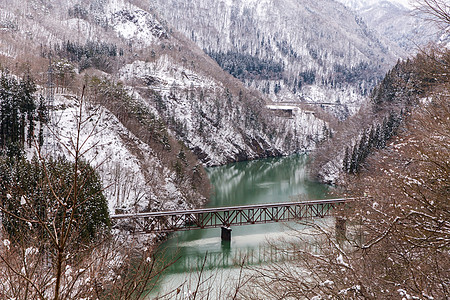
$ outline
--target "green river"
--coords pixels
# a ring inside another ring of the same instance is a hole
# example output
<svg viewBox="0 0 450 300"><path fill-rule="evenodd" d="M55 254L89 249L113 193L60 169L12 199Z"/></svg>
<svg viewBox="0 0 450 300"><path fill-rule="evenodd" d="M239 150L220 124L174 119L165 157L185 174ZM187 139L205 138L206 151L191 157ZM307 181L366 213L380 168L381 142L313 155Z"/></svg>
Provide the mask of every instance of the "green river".
<svg viewBox="0 0 450 300"><path fill-rule="evenodd" d="M289 228L281 223L266 224L232 227L232 242L222 242L220 238L220 228L186 231L173 234L166 242L161 245L160 250L167 262L176 261L165 272L152 293L150 299L169 293L163 299L190 299L189 295L199 286L198 290L208 291L210 299L226 299L226 286L233 286L233 280L238 277L241 269L239 265L243 262L247 265L257 265L271 262L275 254L267 250L267 241L276 239L288 234ZM264 159L253 161L235 163L224 166L209 168L207 171L214 188L214 192L207 206L212 207L228 206L322 199L327 197L328 186L310 181L306 167L307 155L295 155L289 157ZM200 276L202 284L198 285Z"/></svg>

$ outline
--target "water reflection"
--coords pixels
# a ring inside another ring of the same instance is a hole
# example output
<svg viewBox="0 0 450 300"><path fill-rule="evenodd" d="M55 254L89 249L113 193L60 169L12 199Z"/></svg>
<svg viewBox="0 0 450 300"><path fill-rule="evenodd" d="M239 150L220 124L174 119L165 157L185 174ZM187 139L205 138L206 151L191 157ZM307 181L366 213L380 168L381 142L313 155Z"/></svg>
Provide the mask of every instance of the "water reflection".
<svg viewBox="0 0 450 300"><path fill-rule="evenodd" d="M162 252L166 261L176 261L168 270L159 287L157 293L172 290L186 281L187 276L198 274L199 270L213 272L214 276L221 277L224 273L227 280L234 277L243 263L247 265L269 263L279 259L287 259L286 253L269 246L266 241L284 238L288 235L286 227L279 223L264 224L233 227L231 242L222 242L220 238L221 234L221 228L188 231L176 233L162 246ZM327 186L319 184L308 179L306 166L307 157L302 154L284 158L273 158L247 162L241 162L219 167L209 168L207 172L214 187L214 193L208 206L212 207L294 201L326 198Z"/></svg>
<svg viewBox="0 0 450 300"><path fill-rule="evenodd" d="M214 187L214 194L209 205L211 207L279 202L295 200L319 199L325 197L327 187L323 185L309 180L305 166L307 156L303 155L296 155L284 158L272 158L247 162L241 162L225 166L212 168L208 169L208 174Z"/></svg>
<svg viewBox="0 0 450 300"><path fill-rule="evenodd" d="M269 240L266 235L264 244L259 241L263 236L251 237L254 240L259 242L254 245L249 245L243 246L238 244L232 246L230 241L223 241L219 242L221 247L215 250L201 251L187 251L187 248L193 245L187 243L180 246L176 258L176 263L168 269L167 274L185 274L198 272L199 270L208 271L220 269L237 268L271 263L282 262L296 259L301 250L311 252L317 252L318 248L318 243L314 240L306 240L302 239L302 243L297 245L296 248L285 250L284 246L296 240L294 235L305 229L301 226L297 227L297 231L286 232L282 235L276 236L272 236ZM290 239L285 238L291 233ZM237 237L238 240L243 237Z"/></svg>

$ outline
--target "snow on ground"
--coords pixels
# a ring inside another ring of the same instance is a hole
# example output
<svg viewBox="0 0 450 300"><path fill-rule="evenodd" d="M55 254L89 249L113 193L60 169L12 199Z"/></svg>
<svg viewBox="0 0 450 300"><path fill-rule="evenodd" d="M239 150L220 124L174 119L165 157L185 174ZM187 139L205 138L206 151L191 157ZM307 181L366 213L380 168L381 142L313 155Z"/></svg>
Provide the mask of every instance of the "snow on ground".
<svg viewBox="0 0 450 300"><path fill-rule="evenodd" d="M149 107L154 110L156 105L164 105L164 109L159 111L158 115L169 122L175 122L178 132L173 132L175 126L172 126L172 133L179 136L190 149L198 149L206 156L202 160L206 166L221 165L245 154L250 158L257 158L259 154L249 145L257 141L264 144L264 150L273 150L283 154L289 154L303 150L311 150L320 137L323 128L324 122L316 118L312 112L303 110L297 107L293 117L288 119L278 118L273 118L271 126L277 133L269 137L266 132L259 129L249 128L246 119L253 117L247 115L248 108L241 107L241 103L234 100L227 100L226 90L220 83L195 72L181 64L175 62L168 56L164 55L153 62L136 61L123 67L119 72L121 80L133 82L137 78L145 88L149 88L160 93L163 104L148 102Z"/></svg>
<svg viewBox="0 0 450 300"><path fill-rule="evenodd" d="M333 184L336 183L341 173L341 169L337 167L335 162L329 161L323 168L325 171L321 173L322 179L322 181L329 184Z"/></svg>
<svg viewBox="0 0 450 300"><path fill-rule="evenodd" d="M132 41L136 41L146 46L153 44L160 38L167 36L165 31L161 24L151 17L149 13L142 10L129 11L127 10L122 10L115 13L111 17L112 23L112 27L117 31L119 35L128 40Z"/></svg>
<svg viewBox="0 0 450 300"><path fill-rule="evenodd" d="M338 2L340 2L350 8L357 10L380 3L385 2L386 0L338 0ZM409 9L413 9L414 5L412 0L388 0L386 1L388 2L402 6Z"/></svg>
<svg viewBox="0 0 450 300"><path fill-rule="evenodd" d="M338 90L320 86L314 85L310 85L303 88L302 92L307 102L314 103L326 103L330 104L335 105L335 109L332 111L339 111L342 113L341 109L345 107L350 115L355 114L363 101L364 97L360 95L351 89L344 89Z"/></svg>
<svg viewBox="0 0 450 300"><path fill-rule="evenodd" d="M183 124L185 129L183 141L192 149L200 149L209 158L204 162L207 166L224 164L231 158L235 158L240 151L246 148L245 142L240 134L236 133L234 124L230 123L219 126L212 126L208 119L214 118L214 97L223 97L225 90L222 85L183 66L174 62L170 57L164 55L154 62L136 61L123 67L120 71L121 80L132 80L136 78L142 79L149 87L160 93L164 100L166 118L172 118L179 124ZM199 89L205 92L203 102L186 96L186 91L192 91L197 98ZM224 112L223 122L229 122L231 117L230 112ZM199 132L199 122L205 125L203 132ZM199 116L199 111L203 112L206 116Z"/></svg>
<svg viewBox="0 0 450 300"><path fill-rule="evenodd" d="M180 208L179 200L184 198L173 181L174 176L173 172L163 166L159 160L154 156L151 148L128 131L111 112L102 107L95 107L88 104L82 109L83 124L80 137L81 150L87 152L82 156L100 173L105 189L104 193L107 198L110 212L114 214L116 209L123 211L139 211L155 208L156 203L160 203L157 208L162 209ZM53 134L47 131L47 144L43 147L46 152L53 155L63 154L70 159L76 144L77 122L80 110L79 102L74 95L57 95L55 102L56 109L52 114L52 127ZM145 157L137 157L138 152Z"/></svg>
<svg viewBox="0 0 450 300"><path fill-rule="evenodd" d="M157 43L159 39L168 37L168 34L160 22L152 15L148 12L141 9L129 3L125 3L121 0L110 0L106 9L111 26L118 34L118 35L132 42L136 45L147 46Z"/></svg>
<svg viewBox="0 0 450 300"><path fill-rule="evenodd" d="M363 96L352 87L350 86L343 87L339 89L320 85L305 85L294 94L283 82L279 83L273 80L270 80L266 82L270 88L271 94L268 96L276 103L299 103L309 103L312 105L322 105L325 110L330 112L340 119L344 119L356 113L361 105L365 100L367 96ZM261 89L261 85L255 81L249 84L249 86L255 89ZM275 84L280 84L281 90L276 94L271 92L274 91Z"/></svg>
<svg viewBox="0 0 450 300"><path fill-rule="evenodd" d="M160 91L167 91L171 88L183 89L200 88L213 88L219 85L212 79L202 76L189 69L177 64L167 55L163 55L155 62L146 62L137 60L132 63L125 66L119 72L121 79L128 80L135 78L145 79L149 85L153 88Z"/></svg>

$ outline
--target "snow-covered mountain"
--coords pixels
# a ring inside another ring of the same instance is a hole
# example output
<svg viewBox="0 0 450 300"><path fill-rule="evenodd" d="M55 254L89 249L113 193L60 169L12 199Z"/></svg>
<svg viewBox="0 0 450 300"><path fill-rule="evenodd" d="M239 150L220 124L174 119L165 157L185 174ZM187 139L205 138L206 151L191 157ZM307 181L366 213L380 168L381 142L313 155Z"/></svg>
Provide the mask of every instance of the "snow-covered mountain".
<svg viewBox="0 0 450 300"><path fill-rule="evenodd" d="M98 117L99 133L92 136L94 148L86 158L99 167L111 210L149 210L196 206L205 201L208 195L208 181L202 166L213 166L235 161L289 154L312 149L330 135L331 119L320 107L327 107L342 119L356 112L370 89L403 52L381 38L367 26L363 19L343 5L332 0L219 0L201 0L191 1L157 0L150 3L140 0L32 0L27 2L0 0L0 65L18 76L29 73L36 79L40 92L54 108L53 131L65 136L57 141L67 144L74 131L74 114L82 98L86 100L85 114L103 112ZM49 140L46 148L64 154L64 149Z"/></svg>
<svg viewBox="0 0 450 300"><path fill-rule="evenodd" d="M384 5L383 3L387 2L398 7L399 8L407 9L411 9L415 6L412 5L412 1L408 0L337 0L337 1L342 3L348 7L354 10L359 10L363 9L367 7L379 5L381 6Z"/></svg>
<svg viewBox="0 0 450 300"><path fill-rule="evenodd" d="M402 48L410 55L412 55L432 41L437 42L441 40L440 30L432 23L425 20L425 17L421 18L419 13L416 11L412 1L404 0L337 0L353 10L360 15L370 28L374 29L382 36L397 44ZM442 39L446 42L450 42L450 36Z"/></svg>
<svg viewBox="0 0 450 300"><path fill-rule="evenodd" d="M70 158L69 151L74 151L72 141L76 140L79 121L83 123L82 130L80 131L81 151L86 151L83 158L96 168L101 175L102 181L105 188L104 193L107 198L110 211L130 211L167 210L192 207L206 201L200 193L193 193L190 186L186 186L192 180L179 181L175 171L156 155L155 150L125 127L114 114L103 106L81 103L76 95L66 94L57 94L53 103L54 107L50 128L51 132L47 130L43 151L48 154L53 155L63 154ZM30 156L34 154L36 149L32 148L28 150ZM80 116L80 104L83 106ZM198 200L194 202L196 196Z"/></svg>
<svg viewBox="0 0 450 300"><path fill-rule="evenodd" d="M208 0L185 1L167 0L157 0L152 2L153 7L172 25L182 32L210 55L225 69L248 85L269 95L274 101L328 103L339 104L332 106L341 118L356 111L364 97L375 83L403 53L400 48L384 40L371 30L360 17L341 4L331 0L282 0L265 0L261 1L247 0L226 1Z"/></svg>
<svg viewBox="0 0 450 300"><path fill-rule="evenodd" d="M54 141L50 140L46 143L49 153L67 153L62 145L70 146L70 138L75 133L76 113L83 93L87 104L83 110L85 115L101 113L96 120L97 127L87 126L83 136L90 139L87 145L96 145L84 157L97 166L105 186L110 210L137 211L192 207L203 203L208 195L208 182L202 166L218 165L233 161L292 153L314 148L315 144L325 138L329 125L311 110L298 106L291 108L287 117L278 113L279 108L266 109L267 100L259 93L249 89L222 69L194 43L174 29L143 2L122 0L68 1L47 0L23 2L3 0L0 9L0 64L15 74L31 73L40 87L40 93L54 109L50 130L62 137ZM98 133L90 136L91 129Z"/></svg>

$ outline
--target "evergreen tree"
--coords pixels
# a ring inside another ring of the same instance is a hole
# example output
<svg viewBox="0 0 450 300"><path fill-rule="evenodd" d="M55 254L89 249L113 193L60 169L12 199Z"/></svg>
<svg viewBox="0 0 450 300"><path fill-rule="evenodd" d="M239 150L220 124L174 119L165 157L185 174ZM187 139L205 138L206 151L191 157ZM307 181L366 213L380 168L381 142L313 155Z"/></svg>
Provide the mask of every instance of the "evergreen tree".
<svg viewBox="0 0 450 300"><path fill-rule="evenodd" d="M34 95L37 90L36 86L33 80L29 74L20 82L19 86L18 95L20 103L19 104L19 108L21 116L21 144L25 144L25 137L27 137L27 142L30 148L34 132L34 126L36 106L35 101L35 97ZM28 127L28 131L26 135L25 131L25 127Z"/></svg>
<svg viewBox="0 0 450 300"><path fill-rule="evenodd" d="M15 156L18 157L22 155L23 149L26 141L30 147L33 138L35 123L34 125L36 108L35 99L36 86L32 78L28 74L20 82L6 72L2 72L0 80L0 152L11 157Z"/></svg>
<svg viewBox="0 0 450 300"><path fill-rule="evenodd" d="M104 233L109 227L110 223L106 198L102 194L101 180L95 170L86 163L81 161L76 170L74 163L67 161L63 156L43 163L35 158L30 162L24 159L4 159L0 161L1 182L0 187L0 203L2 210L8 212L2 216L3 225L9 235L10 239L17 241L34 237L41 238L44 244L48 239L48 234L42 225L48 220L52 220L57 230L63 227L73 227L72 231L80 242L85 243L90 241L100 233ZM69 223L72 214L75 222Z"/></svg>
<svg viewBox="0 0 450 300"><path fill-rule="evenodd" d="M39 124L38 143L41 147L44 143L44 137L43 130L44 126L43 125L48 123L49 119L49 117L43 96L41 95L39 98L39 104L37 110Z"/></svg>
<svg viewBox="0 0 450 300"><path fill-rule="evenodd" d="M367 141L367 136L366 131L364 131L359 142L358 151L358 165L360 165L365 159L368 155L369 151Z"/></svg>
<svg viewBox="0 0 450 300"><path fill-rule="evenodd" d="M350 169L349 171L350 164L349 159L350 161L349 151L349 147L346 147L345 150L345 152L343 160L343 170L345 173L349 173Z"/></svg>
<svg viewBox="0 0 450 300"><path fill-rule="evenodd" d="M356 174L358 170L358 163L359 159L358 154L358 149L356 143L353 147L351 158L350 162L349 173L354 174Z"/></svg>
<svg viewBox="0 0 450 300"><path fill-rule="evenodd" d="M376 143L375 138L375 131L374 126L371 126L368 138L367 146L369 151L370 152L373 147L374 147Z"/></svg>
<svg viewBox="0 0 450 300"><path fill-rule="evenodd" d="M381 149L382 147L382 136L381 125L379 124L377 124L374 137L374 145L376 149Z"/></svg>

